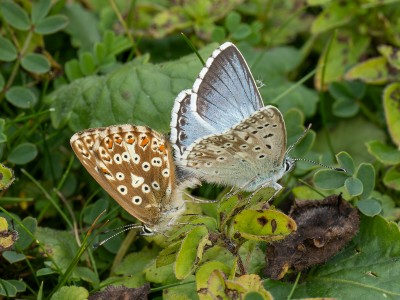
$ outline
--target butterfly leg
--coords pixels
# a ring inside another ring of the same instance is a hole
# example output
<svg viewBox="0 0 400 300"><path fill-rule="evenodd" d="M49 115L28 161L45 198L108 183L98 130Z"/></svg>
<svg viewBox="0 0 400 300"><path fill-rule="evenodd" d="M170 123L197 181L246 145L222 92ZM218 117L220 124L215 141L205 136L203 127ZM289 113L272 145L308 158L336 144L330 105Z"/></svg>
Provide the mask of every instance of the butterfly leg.
<svg viewBox="0 0 400 300"><path fill-rule="evenodd" d="M219 201L215 199L214 200L202 199L195 197L190 194L186 192L183 193L191 200L185 200L185 202L203 203L215 203Z"/></svg>
<svg viewBox="0 0 400 300"><path fill-rule="evenodd" d="M247 203L249 204L251 200L254 196L256 194L261 190L267 187L271 187L274 188L275 192L274 193L266 202L268 202L273 199L279 194L282 189L282 186L279 184L275 182L271 184L271 181L267 181L251 194L248 196Z"/></svg>

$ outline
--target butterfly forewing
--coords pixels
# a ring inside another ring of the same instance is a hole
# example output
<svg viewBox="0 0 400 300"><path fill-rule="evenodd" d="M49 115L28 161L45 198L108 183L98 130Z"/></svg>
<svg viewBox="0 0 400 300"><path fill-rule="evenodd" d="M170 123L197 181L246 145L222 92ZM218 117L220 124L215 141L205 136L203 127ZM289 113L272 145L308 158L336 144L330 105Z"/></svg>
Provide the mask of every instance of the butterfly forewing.
<svg viewBox="0 0 400 300"><path fill-rule="evenodd" d="M172 192L175 188L175 176L171 154L171 150L164 136L146 127L127 125L120 125L105 128L91 129L74 135L71 139L71 145L81 162L100 185L126 210L132 215L148 225L152 225L157 223L164 206L170 204Z"/></svg>
<svg viewBox="0 0 400 300"><path fill-rule="evenodd" d="M285 157L286 143L286 131L282 115L279 110L272 106L267 106L256 112L232 128L222 133L201 138L191 145L184 155L182 162L184 166L192 169L195 175L197 175L208 181L239 186L244 184L261 175L267 175L269 171L273 171L282 166Z"/></svg>
<svg viewBox="0 0 400 300"><path fill-rule="evenodd" d="M218 132L222 132L228 129L262 107L263 103L259 91L247 64L240 52L232 43L225 43L215 50L207 62L194 84L191 105L192 110L197 112L207 123L215 128Z"/></svg>

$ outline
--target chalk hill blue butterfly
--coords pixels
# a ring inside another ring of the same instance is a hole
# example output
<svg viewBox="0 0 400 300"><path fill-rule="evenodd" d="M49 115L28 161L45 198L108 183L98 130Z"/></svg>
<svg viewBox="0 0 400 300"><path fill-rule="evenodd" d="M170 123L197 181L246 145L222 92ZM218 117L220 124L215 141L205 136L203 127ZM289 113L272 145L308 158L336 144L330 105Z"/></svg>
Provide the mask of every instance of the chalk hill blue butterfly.
<svg viewBox="0 0 400 300"><path fill-rule="evenodd" d="M287 141L285 123L281 113L276 107L270 105L264 106L256 83L244 58L236 46L228 41L215 50L206 62L191 90L184 90L177 97L172 111L170 140L174 147L177 166L190 176L212 183L225 184L248 191L255 191L268 186L273 187L278 192L282 187L277 182L284 174L292 169L295 161L288 157L286 146Z"/></svg>
<svg viewBox="0 0 400 300"><path fill-rule="evenodd" d="M128 125L117 125L108 127L88 129L73 135L70 141L72 148L83 165L95 180L129 213L143 223L141 227L143 235L150 235L156 233L163 233L168 230L185 210L185 204L182 198L181 188L176 184L175 166L169 141L161 134L147 127Z"/></svg>

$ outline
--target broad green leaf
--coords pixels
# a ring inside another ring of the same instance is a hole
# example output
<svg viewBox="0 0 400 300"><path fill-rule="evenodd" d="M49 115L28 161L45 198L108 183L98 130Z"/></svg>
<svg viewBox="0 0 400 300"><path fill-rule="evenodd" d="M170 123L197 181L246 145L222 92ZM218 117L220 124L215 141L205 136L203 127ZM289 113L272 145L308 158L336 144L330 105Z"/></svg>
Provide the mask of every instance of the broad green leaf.
<svg viewBox="0 0 400 300"><path fill-rule="evenodd" d="M355 17L359 9L358 5L354 2L350 1L344 2L332 1L327 5L314 21L311 28L311 32L314 34L320 34L327 31L338 27L348 23Z"/></svg>
<svg viewBox="0 0 400 300"><path fill-rule="evenodd" d="M157 267L156 265L156 261L154 259L153 263L144 270L145 274L146 281L148 281L153 283L166 284L171 284L179 281L175 277L174 271L174 267L173 264L166 265L161 267Z"/></svg>
<svg viewBox="0 0 400 300"><path fill-rule="evenodd" d="M361 199L365 199L369 198L371 194L375 187L375 170L372 164L366 163L362 163L358 168L356 175L356 179L357 177L362 183L363 187L363 191L361 195Z"/></svg>
<svg viewBox="0 0 400 300"><path fill-rule="evenodd" d="M225 274L229 274L231 270L231 268L222 262L218 261L210 261L206 263L199 267L196 273L196 287L197 291L198 291L204 288L207 288L208 284L208 280L211 274L214 270L219 270L225 273ZM198 294L200 299L207 299L200 293Z"/></svg>
<svg viewBox="0 0 400 300"><path fill-rule="evenodd" d="M13 170L9 168L8 168L0 163L0 191L4 189L7 189L13 182L15 178L13 174Z"/></svg>
<svg viewBox="0 0 400 300"><path fill-rule="evenodd" d="M240 212L234 219L234 225L235 235L238 234L243 237L250 240L269 241L273 241L281 239L293 232L297 230L297 226L294 220L283 213L273 209L265 210L253 210L247 209Z"/></svg>
<svg viewBox="0 0 400 300"><path fill-rule="evenodd" d="M384 184L388 187L395 190L400 191L400 166L398 165L390 168L385 174L383 180Z"/></svg>
<svg viewBox="0 0 400 300"><path fill-rule="evenodd" d="M34 29L36 33L44 35L51 34L52 34L63 29L68 25L69 21L69 20L66 16L62 15L54 15L45 18L37 23Z"/></svg>
<svg viewBox="0 0 400 300"><path fill-rule="evenodd" d="M211 35L212 39L212 41L216 42L221 43L223 42L226 36L226 31L224 27L220 26L215 26L213 31Z"/></svg>
<svg viewBox="0 0 400 300"><path fill-rule="evenodd" d="M378 215L381 212L382 208L380 203L374 199L365 199L358 201L356 204L359 210L365 215L371 217Z"/></svg>
<svg viewBox="0 0 400 300"><path fill-rule="evenodd" d="M0 296L9 297L15 297L17 292L17 290L15 286L7 280L0 279Z"/></svg>
<svg viewBox="0 0 400 300"><path fill-rule="evenodd" d="M232 33L234 33L238 28L241 22L241 16L238 12L234 11L228 14L225 19L225 27Z"/></svg>
<svg viewBox="0 0 400 300"><path fill-rule="evenodd" d="M38 0L32 4L32 11L31 16L33 25L34 24L38 24L36 23L40 21L49 13L51 6L51 0Z"/></svg>
<svg viewBox="0 0 400 300"><path fill-rule="evenodd" d="M7 1L1 1L0 4L0 8L2 13L2 17L12 26L17 29L22 30L24 31L29 29L30 27L30 21L28 15L25 10L24 10L15 2L9 1L5 0Z"/></svg>
<svg viewBox="0 0 400 300"><path fill-rule="evenodd" d="M175 97L183 89L191 87L202 66L197 57L193 54L176 61L156 65L145 63L139 59L133 61L105 76L92 76L77 80L68 85L62 87L52 94L49 99L55 109L51 116L54 127L63 126L67 121L72 131L78 131L85 128L128 123L139 125L147 124L156 130L167 131L170 123L171 111ZM215 44L200 51L202 57L210 54Z"/></svg>
<svg viewBox="0 0 400 300"><path fill-rule="evenodd" d="M399 164L400 162L400 150L398 150L383 143L379 141L374 140L367 143L368 151L371 154L383 164L388 165L392 165Z"/></svg>
<svg viewBox="0 0 400 300"><path fill-rule="evenodd" d="M335 171L331 170L320 170L315 173L314 178L314 182L317 187L323 189L329 189L331 190L339 188L343 186L345 182L348 177L348 175L342 172Z"/></svg>
<svg viewBox="0 0 400 300"><path fill-rule="evenodd" d="M390 65L398 70L400 70L400 49L392 47L393 46L387 45L382 45L378 47L379 52L385 57L387 61Z"/></svg>
<svg viewBox="0 0 400 300"><path fill-rule="evenodd" d="M177 255L175 265L174 264L176 278L181 279L185 278L192 273L201 260L203 255L204 247L210 243L208 239L208 229L204 226L199 226L192 229L186 236L182 242L181 246Z"/></svg>
<svg viewBox="0 0 400 300"><path fill-rule="evenodd" d="M29 53L21 60L21 64L23 68L33 73L40 74L41 74L45 73L49 71L51 66L49 61L48 60L44 55L35 53Z"/></svg>
<svg viewBox="0 0 400 300"><path fill-rule="evenodd" d="M8 160L13 163L20 165L26 164L26 163L30 162L35 159L38 154L38 151L36 145L31 143L25 142L27 143L22 143L15 147L8 156Z"/></svg>
<svg viewBox="0 0 400 300"><path fill-rule="evenodd" d="M172 263L175 262L176 256L181 246L181 241L176 241L167 246L166 248L160 251L156 261L156 265L157 267L161 267Z"/></svg>
<svg viewBox="0 0 400 300"><path fill-rule="evenodd" d="M400 151L400 111L399 107L400 99L400 84L398 81L387 86L384 91L383 98L383 104L385 112L386 122L390 135L394 144L396 144Z"/></svg>
<svg viewBox="0 0 400 300"><path fill-rule="evenodd" d="M115 267L114 273L117 275L130 276L135 275L142 274L145 268L152 263L155 258L156 258L160 248L154 247L151 248L143 247L140 252L134 252L127 255L119 265Z"/></svg>
<svg viewBox="0 0 400 300"><path fill-rule="evenodd" d="M79 300L85 300L89 298L89 293L86 289L82 287L72 286L63 286L55 293L53 295L50 299L53 300L66 300L70 299Z"/></svg>
<svg viewBox="0 0 400 300"><path fill-rule="evenodd" d="M37 96L29 89L25 87L19 86L12 86L6 93L6 98L8 102L19 108L25 109L30 108L32 108L37 102Z"/></svg>
<svg viewBox="0 0 400 300"><path fill-rule="evenodd" d="M360 231L345 249L325 264L314 268L302 276L302 283L297 286L291 299L298 299L318 297L332 297L338 299L359 299L368 300L383 299L394 300L400 298L400 286L392 279L400 277L400 234L398 225L379 216L371 218L361 215ZM293 283L284 283L280 281L265 280L265 288L277 299L285 299L293 287Z"/></svg>
<svg viewBox="0 0 400 300"><path fill-rule="evenodd" d="M26 286L25 282L22 281L22 279L20 280L8 280L8 282L14 286L16 288L17 292L25 292L26 290Z"/></svg>
<svg viewBox="0 0 400 300"><path fill-rule="evenodd" d="M76 59L73 59L65 63L65 72L67 77L70 82L76 79L84 77L84 75L81 70L79 63L80 62Z"/></svg>
<svg viewBox="0 0 400 300"><path fill-rule="evenodd" d="M346 152L342 151L336 155L337 160L340 166L340 167L344 168L349 175L353 175L355 170L354 162L351 156Z"/></svg>
<svg viewBox="0 0 400 300"><path fill-rule="evenodd" d="M2 256L11 264L21 261L23 261L27 258L26 257L24 254L15 252L16 251L4 251L3 253L2 251Z"/></svg>
<svg viewBox="0 0 400 300"><path fill-rule="evenodd" d="M353 117L354 116L358 113L360 108L358 104L355 101L348 98L343 98L341 99L337 99L334 103L332 107L333 111L333 114L338 117L345 118Z"/></svg>
<svg viewBox="0 0 400 300"><path fill-rule="evenodd" d="M357 178L352 177L348 177L345 182L345 186L350 196L353 197L360 195L363 191L363 185L361 181Z"/></svg>
<svg viewBox="0 0 400 300"><path fill-rule="evenodd" d="M232 33L232 38L233 38L237 40L242 40L249 36L251 33L251 27L247 24L240 24L236 30Z"/></svg>
<svg viewBox="0 0 400 300"><path fill-rule="evenodd" d="M78 267L80 266L76 267L74 271L74 275L75 275L82 280L90 283L95 286L97 286L99 283L99 279L97 273L87 267Z"/></svg>
<svg viewBox="0 0 400 300"><path fill-rule="evenodd" d="M4 61L9 62L15 60L17 57L17 51L14 45L9 40L5 38L0 36L0 61Z"/></svg>
<svg viewBox="0 0 400 300"><path fill-rule="evenodd" d="M271 294L267 291L265 289L263 286L263 282L259 276L255 274L246 274L237 278L236 277L234 281L230 280L227 280L226 283L228 289L230 289L231 285L231 283L234 283L244 287L245 289L245 295L244 299L247 300L256 300L260 299L265 300L272 300L273 298ZM253 295L249 295L251 291Z"/></svg>
<svg viewBox="0 0 400 300"><path fill-rule="evenodd" d="M46 228L38 227L36 231L36 237L38 241L44 245L46 250L46 254L51 256L53 262L57 265L61 272L65 272L71 263L74 257L78 250L78 246L75 238L71 232L57 230Z"/></svg>
<svg viewBox="0 0 400 300"><path fill-rule="evenodd" d="M370 42L370 38L367 36L361 35L351 31L342 29L337 31L337 34L334 35L332 43L328 43L318 61L317 73L315 77L315 84L318 90L325 89L325 86L330 83L335 81L339 81L343 79L348 68L358 62L359 58L363 55Z"/></svg>
<svg viewBox="0 0 400 300"><path fill-rule="evenodd" d="M346 72L345 79L348 80L361 80L364 82L371 84L382 84L386 83L389 79L389 69L387 63L386 57L375 57L377 58L372 58L358 64L354 66Z"/></svg>

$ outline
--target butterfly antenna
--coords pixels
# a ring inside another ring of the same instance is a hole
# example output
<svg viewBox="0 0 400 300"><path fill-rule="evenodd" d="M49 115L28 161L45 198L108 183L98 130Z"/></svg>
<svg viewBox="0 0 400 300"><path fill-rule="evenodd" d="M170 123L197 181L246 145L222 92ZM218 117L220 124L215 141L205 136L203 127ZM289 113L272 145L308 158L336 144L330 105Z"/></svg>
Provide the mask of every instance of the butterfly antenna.
<svg viewBox="0 0 400 300"><path fill-rule="evenodd" d="M305 137L312 125L311 122L303 132L301 136L298 138L296 142L289 146L285 153L287 155L301 140Z"/></svg>
<svg viewBox="0 0 400 300"><path fill-rule="evenodd" d="M317 165L321 166L325 168L337 171L339 171L347 173L346 169L342 168L337 168L320 163L314 161L309 159L303 158L292 158L292 160L297 161L304 161Z"/></svg>
<svg viewBox="0 0 400 300"><path fill-rule="evenodd" d="M122 233L132 229L136 229L144 227L142 225L134 224L129 224L131 225L127 225L111 230L110 230L106 232L111 232L123 228L123 229L109 237L105 239L98 243L93 244L93 248L95 248L95 249L101 246L111 239ZM104 233L106 233L105 231Z"/></svg>

